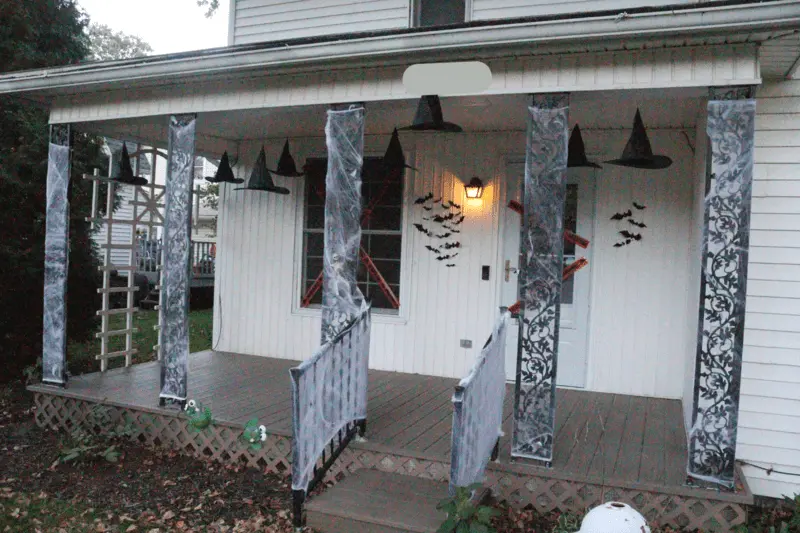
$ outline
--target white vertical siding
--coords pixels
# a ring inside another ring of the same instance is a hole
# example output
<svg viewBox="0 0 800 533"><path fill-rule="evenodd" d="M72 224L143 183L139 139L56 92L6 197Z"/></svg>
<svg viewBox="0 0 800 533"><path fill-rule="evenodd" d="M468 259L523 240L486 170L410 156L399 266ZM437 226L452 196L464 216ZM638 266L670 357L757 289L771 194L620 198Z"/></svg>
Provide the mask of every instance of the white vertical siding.
<svg viewBox="0 0 800 533"><path fill-rule="evenodd" d="M403 28L409 27L410 15L410 5L408 0L233 0L232 8L234 12L231 24L232 44L236 45L266 41L274 41L335 34Z"/></svg>
<svg viewBox="0 0 800 533"><path fill-rule="evenodd" d="M800 473L800 156L800 82L785 82L764 85L758 93L756 128L755 174L753 193L747 311L742 376L737 458L777 470ZM800 493L800 478L765 472L751 467L744 467L748 481L755 494L777 497Z"/></svg>
<svg viewBox="0 0 800 533"><path fill-rule="evenodd" d="M554 2L547 0L472 0L472 20L500 19L504 18L538 16L574 13L588 13L598 11L623 11L631 8L703 3L697 0L566 0L559 2Z"/></svg>

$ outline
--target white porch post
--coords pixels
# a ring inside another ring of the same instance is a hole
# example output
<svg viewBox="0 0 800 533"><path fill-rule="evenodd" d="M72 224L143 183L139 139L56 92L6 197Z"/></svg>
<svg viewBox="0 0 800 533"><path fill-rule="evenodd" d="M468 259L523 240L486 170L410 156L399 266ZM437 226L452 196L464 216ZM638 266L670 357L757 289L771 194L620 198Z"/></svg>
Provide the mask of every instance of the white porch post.
<svg viewBox="0 0 800 533"><path fill-rule="evenodd" d="M70 174L71 129L69 125L52 125L50 131L46 193L46 223L45 246L43 334L43 382L62 386L66 386L66 357L67 305L66 301L69 255L69 204L68 197Z"/></svg>
<svg viewBox="0 0 800 533"><path fill-rule="evenodd" d="M361 178L363 159L365 109L362 103L334 107L328 111L328 121L325 129L328 153L328 165L326 179L323 272L322 317L321 344L326 343L332 339L357 317L365 304L365 299L357 284L356 278L361 242L361 215L362 211Z"/></svg>
<svg viewBox="0 0 800 533"><path fill-rule="evenodd" d="M512 455L548 462L552 460L555 418L555 384L557 364L563 260L563 215L566 192L567 166L569 94L534 95L528 111L528 128L526 144L526 165L524 183L524 210L521 239L520 273L519 277L522 299L520 318L516 380Z"/></svg>
<svg viewBox="0 0 800 533"><path fill-rule="evenodd" d="M176 402L182 406L187 399L187 384L189 345L188 310L189 303L191 256L191 215L195 149L196 115L170 116L168 146L168 164L166 182L161 299L160 304L162 348L160 405L164 405L168 402Z"/></svg>
<svg viewBox="0 0 800 533"><path fill-rule="evenodd" d="M733 488L745 313L752 184L755 110L754 87L712 89L709 97L707 130L710 146L707 168L702 263L702 273L692 423L689 433L688 475L698 479Z"/></svg>

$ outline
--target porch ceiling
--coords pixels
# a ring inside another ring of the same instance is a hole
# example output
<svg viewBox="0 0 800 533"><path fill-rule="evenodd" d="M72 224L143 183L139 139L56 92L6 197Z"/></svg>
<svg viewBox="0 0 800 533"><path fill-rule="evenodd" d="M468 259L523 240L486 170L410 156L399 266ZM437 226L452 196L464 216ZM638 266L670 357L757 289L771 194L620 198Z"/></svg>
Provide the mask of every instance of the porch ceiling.
<svg viewBox="0 0 800 533"><path fill-rule="evenodd" d="M583 129L629 129L636 109L640 108L648 128L694 128L706 91L702 89L662 89L657 90L603 91L591 93L574 93L571 98L570 123L579 123ZM324 137L327 105L313 105L278 108L265 108L200 114L198 118L198 144L201 151L213 156L216 151L233 148L231 144L275 138ZM527 115L523 112L529 100L526 94L442 98L443 109L446 120L461 125L466 132L525 131ZM165 146L167 116L151 117L81 124L81 129L112 137L140 142L156 146ZM404 127L412 122L417 103L416 99L399 100L367 103L366 134L388 134L396 127Z"/></svg>

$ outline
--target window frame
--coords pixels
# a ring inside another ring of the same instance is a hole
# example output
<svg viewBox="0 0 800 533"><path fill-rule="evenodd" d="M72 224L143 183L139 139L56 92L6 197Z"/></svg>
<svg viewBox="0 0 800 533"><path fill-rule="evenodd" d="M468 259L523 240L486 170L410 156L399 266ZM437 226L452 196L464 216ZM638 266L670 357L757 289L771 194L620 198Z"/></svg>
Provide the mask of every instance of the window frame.
<svg viewBox="0 0 800 533"><path fill-rule="evenodd" d="M426 1L432 1L430 0L412 0L409 4L409 28L420 28L420 15L421 11L420 6L421 2ZM472 21L473 4L473 0L464 0L465 6L465 14L464 21L460 22L468 22Z"/></svg>
<svg viewBox="0 0 800 533"><path fill-rule="evenodd" d="M397 311L378 309L373 310L373 323L404 324L408 323L411 293L410 287L411 281L409 274L411 272L410 221L411 214L409 205L413 184L411 172L405 171L403 179L403 191L401 209L401 220L400 290L397 296L401 304ZM305 289L304 270L305 266L304 247L307 177L297 178L303 181L297 189L303 192L296 195L294 256L292 273L293 277L293 291L291 314L295 316L319 318L321 314L321 307L302 307L301 302ZM304 162L313 159L327 159L328 155L326 151L311 151L302 158ZM383 152L365 150L363 158L383 158ZM409 164L413 164L414 155L412 150L404 150Z"/></svg>

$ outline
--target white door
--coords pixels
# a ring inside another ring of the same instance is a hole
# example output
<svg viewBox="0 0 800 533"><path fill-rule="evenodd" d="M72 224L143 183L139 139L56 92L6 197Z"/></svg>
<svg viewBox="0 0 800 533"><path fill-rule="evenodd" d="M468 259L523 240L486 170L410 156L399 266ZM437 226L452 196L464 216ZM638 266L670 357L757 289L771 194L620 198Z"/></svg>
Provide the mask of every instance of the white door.
<svg viewBox="0 0 800 533"><path fill-rule="evenodd" d="M591 258L591 243L587 250L565 242L564 257L565 264L569 264L578 257L586 257L590 263L563 284L562 289L557 378L557 386L584 388L586 383L587 343ZM505 206L512 200L522 203L522 183L524 176L524 161L511 161L506 164L506 197L502 207L503 225L502 245L503 259L499 272L501 277L501 305L509 306L519 300L518 276L521 216ZM594 186L595 170L590 168L569 169L567 192L564 215L564 224L566 228L591 241L593 236ZM507 335L506 356L506 372L508 381L515 381L519 323L514 319Z"/></svg>

